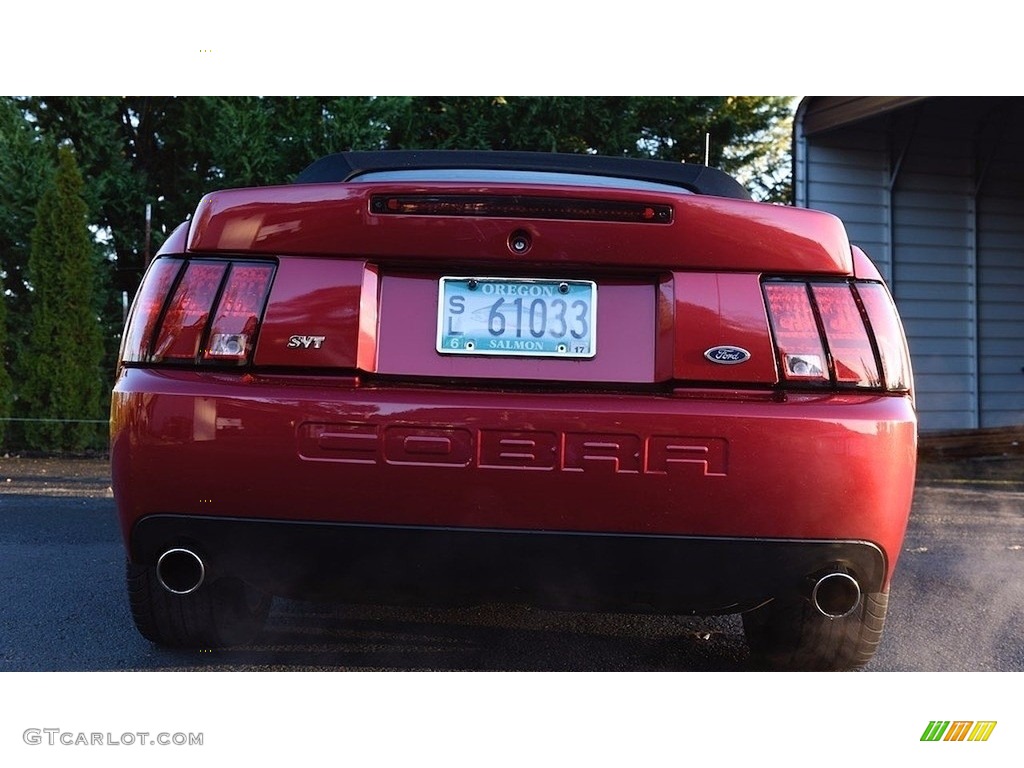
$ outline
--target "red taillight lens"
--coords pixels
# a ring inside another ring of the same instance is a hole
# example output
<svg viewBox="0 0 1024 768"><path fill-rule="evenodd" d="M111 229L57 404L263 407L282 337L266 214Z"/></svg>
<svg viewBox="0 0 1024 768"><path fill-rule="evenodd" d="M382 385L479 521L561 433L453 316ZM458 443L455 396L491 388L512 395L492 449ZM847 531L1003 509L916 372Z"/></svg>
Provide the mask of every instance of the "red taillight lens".
<svg viewBox="0 0 1024 768"><path fill-rule="evenodd" d="M140 362L148 359L150 342L168 293L180 270L184 260L171 258L161 258L154 262L147 273L139 291L123 341L121 359L126 362Z"/></svg>
<svg viewBox="0 0 1024 768"><path fill-rule="evenodd" d="M210 262L192 261L188 266L167 308L152 354L151 361L155 362L179 360L192 361L197 355L207 323L211 307L215 299L227 266L224 262Z"/></svg>
<svg viewBox="0 0 1024 768"><path fill-rule="evenodd" d="M123 362L244 364L249 361L275 270L273 264L207 259L178 259L162 258L153 264L143 283L126 333L122 356Z"/></svg>
<svg viewBox="0 0 1024 768"><path fill-rule="evenodd" d="M837 383L876 388L882 385L875 354L858 305L850 284L814 284L813 291L825 333L834 369Z"/></svg>
<svg viewBox="0 0 1024 768"><path fill-rule="evenodd" d="M886 388L895 391L909 391L913 388L911 367L903 330L894 303L885 287L877 283L862 283L857 285L857 289L872 328L880 355Z"/></svg>
<svg viewBox="0 0 1024 768"><path fill-rule="evenodd" d="M824 348L806 284L802 282L796 283L766 283L765 292L770 318L784 378L791 381L813 381L824 382L830 379Z"/></svg>
<svg viewBox="0 0 1024 768"><path fill-rule="evenodd" d="M244 361L251 351L273 273L273 267L269 265L236 265L232 266L226 285L218 305L203 359L207 361Z"/></svg>

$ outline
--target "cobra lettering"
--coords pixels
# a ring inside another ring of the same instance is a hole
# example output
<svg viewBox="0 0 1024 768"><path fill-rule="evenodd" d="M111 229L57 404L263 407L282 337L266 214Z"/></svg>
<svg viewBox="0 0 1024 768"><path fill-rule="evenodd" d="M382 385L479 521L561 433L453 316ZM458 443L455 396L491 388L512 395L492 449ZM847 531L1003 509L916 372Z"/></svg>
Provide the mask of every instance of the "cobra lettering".
<svg viewBox="0 0 1024 768"><path fill-rule="evenodd" d="M506 470L588 473L667 475L694 473L707 477L724 477L727 473L727 441L721 438L613 433L595 433L530 430L471 429L442 426L390 426L367 424L307 424L300 429L300 450L306 458L348 463Z"/></svg>

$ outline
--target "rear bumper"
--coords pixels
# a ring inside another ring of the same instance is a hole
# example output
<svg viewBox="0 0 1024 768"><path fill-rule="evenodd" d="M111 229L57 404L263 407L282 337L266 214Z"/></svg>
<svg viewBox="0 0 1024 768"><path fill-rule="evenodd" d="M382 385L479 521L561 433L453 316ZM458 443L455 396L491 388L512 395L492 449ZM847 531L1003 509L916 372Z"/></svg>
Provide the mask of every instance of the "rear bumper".
<svg viewBox="0 0 1024 768"><path fill-rule="evenodd" d="M480 551L511 575L535 558L547 562L541 574L565 561L565 579L580 572L609 592L620 579L662 585L666 595L687 591L702 608L745 603L759 595L738 587L744 580L765 578L766 569L743 564L779 559L779 579L804 578L807 567L857 558L830 548L863 545L880 553L880 589L891 579L909 515L916 458L916 420L908 397L855 395L778 395L761 392L682 392L664 395L477 391L435 387L357 386L355 380L264 377L128 369L121 374L113 396L111 452L114 490L124 537L132 559L149 560L160 536L135 537L155 515L190 521L188 530L173 535L200 540L241 520L261 531L260 520L275 530L323 527L325 537L352 555L366 549L381 566L364 574L405 573L398 591L413 587L419 577L388 558L391 549L404 550L403 561L419 562L417 552L460 548L459 572ZM234 548L233 564L258 551L266 570L287 553L254 545ZM707 588L714 598L706 601L698 585L720 578L728 588ZM315 537L295 545L297 553L317 548ZM609 571L601 564L611 557L629 565ZM535 545L561 554L544 557L529 550Z"/></svg>
<svg viewBox="0 0 1024 768"><path fill-rule="evenodd" d="M309 599L322 598L359 602L464 605L484 601L525 603L557 608L677 613L733 613L752 608L777 595L810 593L812 576L840 568L852 575L866 593L881 591L887 569L884 557L876 546L866 542L769 540L359 525L160 515L144 518L133 529L130 548L136 561L152 565L170 547L188 548L202 559L209 579L225 575L240 577L268 593Z"/></svg>

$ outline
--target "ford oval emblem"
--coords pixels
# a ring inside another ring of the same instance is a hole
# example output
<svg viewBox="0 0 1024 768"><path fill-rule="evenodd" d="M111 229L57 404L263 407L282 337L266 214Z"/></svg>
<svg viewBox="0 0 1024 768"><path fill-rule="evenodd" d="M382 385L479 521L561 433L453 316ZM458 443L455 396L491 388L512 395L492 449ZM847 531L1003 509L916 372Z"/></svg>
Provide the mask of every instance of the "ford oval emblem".
<svg viewBox="0 0 1024 768"><path fill-rule="evenodd" d="M747 350L736 346L726 345L713 347L707 350L704 354L705 358L713 363L725 365L731 365L743 363L750 359L751 355Z"/></svg>

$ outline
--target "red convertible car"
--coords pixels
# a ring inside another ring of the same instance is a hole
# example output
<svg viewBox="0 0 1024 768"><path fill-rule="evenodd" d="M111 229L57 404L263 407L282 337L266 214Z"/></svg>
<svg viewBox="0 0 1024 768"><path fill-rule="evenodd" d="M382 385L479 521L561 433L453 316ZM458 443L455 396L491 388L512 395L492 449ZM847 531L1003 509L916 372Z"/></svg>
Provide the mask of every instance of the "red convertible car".
<svg viewBox="0 0 1024 768"><path fill-rule="evenodd" d="M127 324L113 396L111 448L114 491L126 548L129 599L138 631L157 644L206 647L247 642L260 630L272 596L433 605L512 602L580 610L681 614L740 613L755 664L779 669L849 669L869 662L881 637L891 582L909 514L917 456L911 367L900 319L879 273L832 214L753 202L733 178L704 166L596 156L506 152L386 151L342 153L317 160L292 185L215 192L168 238L143 279Z"/></svg>

